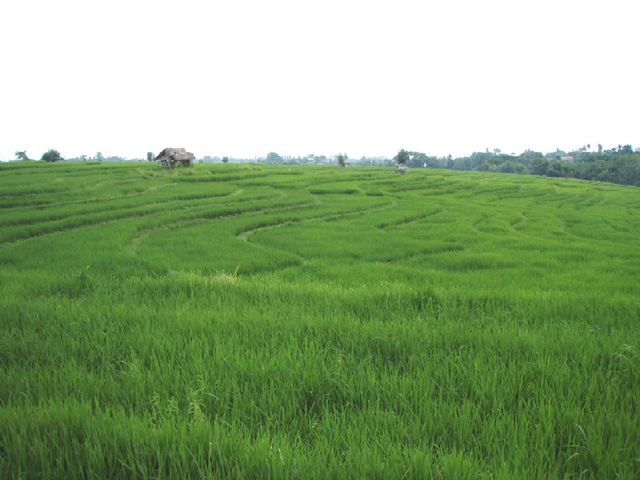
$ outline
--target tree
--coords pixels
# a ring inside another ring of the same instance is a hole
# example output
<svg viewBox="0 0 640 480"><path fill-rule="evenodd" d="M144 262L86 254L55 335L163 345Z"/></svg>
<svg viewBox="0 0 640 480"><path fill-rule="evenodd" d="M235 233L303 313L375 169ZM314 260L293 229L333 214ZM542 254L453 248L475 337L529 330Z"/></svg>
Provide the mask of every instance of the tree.
<svg viewBox="0 0 640 480"><path fill-rule="evenodd" d="M348 157L346 153L344 154L341 153L337 155L336 159L340 167L344 167L347 163Z"/></svg>
<svg viewBox="0 0 640 480"><path fill-rule="evenodd" d="M222 162L226 164L227 163L229 162L229 158L225 156L222 158Z"/></svg>
<svg viewBox="0 0 640 480"><path fill-rule="evenodd" d="M618 148L617 153L624 154L631 154L633 153L633 149L631 145L630 144L624 146L618 145Z"/></svg>
<svg viewBox="0 0 640 480"><path fill-rule="evenodd" d="M536 159L543 159L544 157L541 152L537 152L527 149L522 153L518 156L517 161L526 166L531 168L532 162Z"/></svg>
<svg viewBox="0 0 640 480"><path fill-rule="evenodd" d="M410 160L410 156L409 152L403 149L401 149L398 153L395 159L397 164L402 164L407 165Z"/></svg>
<svg viewBox="0 0 640 480"><path fill-rule="evenodd" d="M547 175L548 170L549 166L549 161L544 158L534 158L531 162L530 173L534 175L543 175L541 176Z"/></svg>
<svg viewBox="0 0 640 480"><path fill-rule="evenodd" d="M284 161L282 157L276 153L275 152L271 152L267 155L266 159L267 163L283 163Z"/></svg>
<svg viewBox="0 0 640 480"><path fill-rule="evenodd" d="M494 170L501 173L514 173L523 174L528 172L526 166L520 163L511 160L502 163L498 165Z"/></svg>
<svg viewBox="0 0 640 480"><path fill-rule="evenodd" d="M53 149L51 149L42 155L41 160L48 162L55 162L59 161L64 160L58 151Z"/></svg>
<svg viewBox="0 0 640 480"><path fill-rule="evenodd" d="M563 163L560 161L556 160L550 163L549 164L547 170L547 176L552 177L562 177L564 173L563 170Z"/></svg>
<svg viewBox="0 0 640 480"><path fill-rule="evenodd" d="M18 160L29 160L28 156L26 155L26 151L16 151L15 153L17 161Z"/></svg>
<svg viewBox="0 0 640 480"><path fill-rule="evenodd" d="M147 153L146 157L149 162L153 161L154 159L154 157L153 152L147 152Z"/></svg>

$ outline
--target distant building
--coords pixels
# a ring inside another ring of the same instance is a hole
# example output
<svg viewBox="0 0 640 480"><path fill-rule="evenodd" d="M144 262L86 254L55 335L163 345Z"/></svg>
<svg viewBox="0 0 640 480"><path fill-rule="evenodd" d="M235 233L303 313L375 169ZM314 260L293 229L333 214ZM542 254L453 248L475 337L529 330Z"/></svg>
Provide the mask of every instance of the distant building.
<svg viewBox="0 0 640 480"><path fill-rule="evenodd" d="M574 156L570 155L563 155L565 156L561 156L561 160L569 162L574 162Z"/></svg>
<svg viewBox="0 0 640 480"><path fill-rule="evenodd" d="M195 158L195 154L188 152L183 148L166 148L156 156L155 159L163 168L174 168L178 166L193 166L193 161Z"/></svg>

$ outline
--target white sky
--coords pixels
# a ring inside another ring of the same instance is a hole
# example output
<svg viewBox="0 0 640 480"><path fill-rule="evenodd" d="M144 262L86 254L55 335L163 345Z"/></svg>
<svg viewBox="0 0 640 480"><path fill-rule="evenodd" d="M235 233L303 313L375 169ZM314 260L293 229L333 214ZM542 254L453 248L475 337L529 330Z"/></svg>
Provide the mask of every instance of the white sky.
<svg viewBox="0 0 640 480"><path fill-rule="evenodd" d="M599 142L607 149L624 143L640 147L640 74L639 49L640 2L636 0L451 0L433 1L401 0L178 0L2 0L0 12L0 160L14 159L14 151L25 150L32 159L53 147L65 158L102 152L105 156L142 157L166 147L183 147L200 156L255 157L274 151L281 155L334 154L345 151L351 159L366 156L393 156L401 148L439 156L461 156L498 147L504 152L571 150L590 143L594 150Z"/></svg>

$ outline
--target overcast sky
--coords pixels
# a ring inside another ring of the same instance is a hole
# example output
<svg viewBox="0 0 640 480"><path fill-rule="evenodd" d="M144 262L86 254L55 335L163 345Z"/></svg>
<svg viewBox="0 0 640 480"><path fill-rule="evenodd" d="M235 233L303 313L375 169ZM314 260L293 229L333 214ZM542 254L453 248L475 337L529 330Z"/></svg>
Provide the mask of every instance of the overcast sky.
<svg viewBox="0 0 640 480"><path fill-rule="evenodd" d="M0 160L14 159L14 151L23 150L33 159L52 147L66 157L97 154L135 158L169 147L184 147L198 156L262 157L272 150L283 156L346 152L352 158L395 155L400 148L440 156L460 156L496 148L506 152L570 150L588 144L610 148L629 143L640 148L640 71L639 48L640 2L636 0L457 0L428 1L406 0L241 0L217 1L109 0L2 0L0 6Z"/></svg>

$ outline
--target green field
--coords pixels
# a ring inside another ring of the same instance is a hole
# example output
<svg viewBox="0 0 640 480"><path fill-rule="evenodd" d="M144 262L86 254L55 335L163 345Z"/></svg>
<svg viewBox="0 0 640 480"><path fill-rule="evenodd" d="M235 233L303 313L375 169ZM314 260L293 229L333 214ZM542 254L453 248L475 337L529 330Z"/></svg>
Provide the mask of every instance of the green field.
<svg viewBox="0 0 640 480"><path fill-rule="evenodd" d="M202 165L167 172L152 164L34 164L21 162L0 167L0 478L229 478L640 479L640 189L572 180L423 169L400 177L392 169L239 165Z"/></svg>

